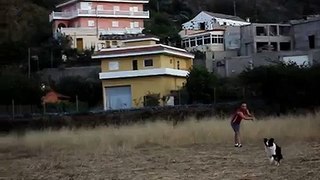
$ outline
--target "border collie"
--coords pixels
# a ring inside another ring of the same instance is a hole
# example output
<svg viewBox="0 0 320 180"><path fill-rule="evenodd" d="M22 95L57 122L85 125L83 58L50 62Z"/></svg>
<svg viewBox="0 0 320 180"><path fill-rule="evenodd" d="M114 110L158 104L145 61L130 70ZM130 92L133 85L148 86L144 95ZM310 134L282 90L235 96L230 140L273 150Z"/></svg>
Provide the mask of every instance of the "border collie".
<svg viewBox="0 0 320 180"><path fill-rule="evenodd" d="M283 157L281 153L281 147L280 147L274 142L274 138L269 138L271 139L264 138L264 143L265 151L269 160L270 164L274 164L273 163L278 166L280 165L280 162Z"/></svg>

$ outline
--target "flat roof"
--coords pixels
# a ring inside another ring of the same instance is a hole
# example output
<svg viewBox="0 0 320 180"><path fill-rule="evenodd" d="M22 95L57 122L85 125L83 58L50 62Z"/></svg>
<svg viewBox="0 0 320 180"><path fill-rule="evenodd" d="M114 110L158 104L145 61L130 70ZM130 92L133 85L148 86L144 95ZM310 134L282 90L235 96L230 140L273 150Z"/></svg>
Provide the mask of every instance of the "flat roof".
<svg viewBox="0 0 320 180"><path fill-rule="evenodd" d="M194 55L188 52L184 49L177 48L161 44L154 44L156 45L136 46L129 47L113 48L103 49L100 51L93 54L92 59L99 59L114 58L118 58L132 56L154 55L157 54L168 54L176 56L184 57L189 58L194 58Z"/></svg>
<svg viewBox="0 0 320 180"><path fill-rule="evenodd" d="M87 2L113 2L128 3L149 3L149 0L85 0ZM71 0L67 1L63 3L56 5L56 8L58 8L68 5L78 2L82 1L84 0L82 0Z"/></svg>

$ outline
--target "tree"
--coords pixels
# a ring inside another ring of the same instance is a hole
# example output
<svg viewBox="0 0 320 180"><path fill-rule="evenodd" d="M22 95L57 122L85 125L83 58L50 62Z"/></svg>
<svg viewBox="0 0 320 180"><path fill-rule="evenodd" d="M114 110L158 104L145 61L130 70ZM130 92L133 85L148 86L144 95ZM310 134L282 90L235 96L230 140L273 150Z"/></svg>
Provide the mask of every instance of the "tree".
<svg viewBox="0 0 320 180"><path fill-rule="evenodd" d="M187 81L185 87L189 95L189 99L190 103L206 103L204 104L212 103L214 100L214 89L217 84L217 77L212 73L208 72L206 68L202 67L194 67L190 72L188 76L187 77Z"/></svg>
<svg viewBox="0 0 320 180"><path fill-rule="evenodd" d="M29 79L19 71L19 69L15 67L6 67L6 70L2 70L0 73L0 98L1 102L0 104L11 104L12 99L14 99L16 104L28 105L29 104L40 104L41 100L42 93L40 88L40 84L37 80L33 78Z"/></svg>
<svg viewBox="0 0 320 180"><path fill-rule="evenodd" d="M269 104L278 105L284 111L295 108L303 108L319 106L320 104L320 85L316 82L320 77L320 66L314 66L310 68L302 67L298 66L294 64L277 64L279 65L268 66L255 68L242 73L240 77L243 83L248 86L254 91L263 99Z"/></svg>
<svg viewBox="0 0 320 180"><path fill-rule="evenodd" d="M75 96L77 95L80 101L87 102L90 108L91 107L95 105L100 101L102 100L102 87L101 83L96 77L94 78L86 78L78 76L68 76L70 77L66 77L62 78L56 86L56 90L60 93L71 97L74 102L75 100Z"/></svg>

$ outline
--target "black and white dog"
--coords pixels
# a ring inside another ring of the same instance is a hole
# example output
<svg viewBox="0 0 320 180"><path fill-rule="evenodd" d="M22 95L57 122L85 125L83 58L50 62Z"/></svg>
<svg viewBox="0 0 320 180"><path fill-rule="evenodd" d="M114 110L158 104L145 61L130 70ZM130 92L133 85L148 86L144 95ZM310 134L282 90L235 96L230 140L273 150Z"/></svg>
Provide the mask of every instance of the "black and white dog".
<svg viewBox="0 0 320 180"><path fill-rule="evenodd" d="M269 158L270 164L274 164L273 163L278 166L280 165L280 162L283 157L281 151L281 147L280 147L274 142L274 138L269 138L271 139L264 138L264 142L265 150L266 153L268 158Z"/></svg>

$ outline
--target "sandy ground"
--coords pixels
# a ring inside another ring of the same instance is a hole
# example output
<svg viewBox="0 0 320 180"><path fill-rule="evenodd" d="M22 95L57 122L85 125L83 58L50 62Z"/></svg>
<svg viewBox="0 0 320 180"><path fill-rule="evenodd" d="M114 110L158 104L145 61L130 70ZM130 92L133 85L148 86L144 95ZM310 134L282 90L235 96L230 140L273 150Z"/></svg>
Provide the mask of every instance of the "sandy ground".
<svg viewBox="0 0 320 180"><path fill-rule="evenodd" d="M124 150L110 151L99 149L86 150L80 149L53 149L45 152L32 150L25 147L0 147L0 179L95 179L126 180L178 179L188 180L205 179L288 179L292 180L299 179L320 179L320 141L311 141L309 142L289 142L281 144L283 151L284 159L282 163L279 167L269 165L264 152L263 146L261 142L246 144L241 148L236 148L229 144L195 144L186 146L174 147L166 147L154 144L148 144L129 150Z"/></svg>

